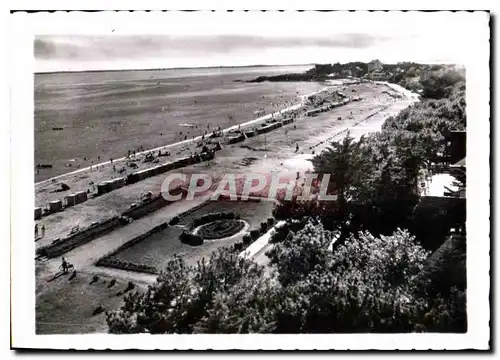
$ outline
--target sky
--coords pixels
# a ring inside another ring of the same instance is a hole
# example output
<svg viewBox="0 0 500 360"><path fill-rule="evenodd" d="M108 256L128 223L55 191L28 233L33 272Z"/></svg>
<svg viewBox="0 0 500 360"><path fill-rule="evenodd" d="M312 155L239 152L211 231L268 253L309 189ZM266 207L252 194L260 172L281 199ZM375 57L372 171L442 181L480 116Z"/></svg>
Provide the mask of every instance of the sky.
<svg viewBox="0 0 500 360"><path fill-rule="evenodd" d="M385 13L349 12L323 13L319 12L251 13L215 13L207 12L189 13L170 12L164 13L122 14L82 14L75 18L62 17L52 18L50 24L44 23L44 27L34 27L35 72L135 69L186 67L261 65L285 65L380 60L386 63L405 61L432 63L440 62L461 64L468 55L468 44L474 41L474 35L467 26L467 13L415 13L391 12Z"/></svg>

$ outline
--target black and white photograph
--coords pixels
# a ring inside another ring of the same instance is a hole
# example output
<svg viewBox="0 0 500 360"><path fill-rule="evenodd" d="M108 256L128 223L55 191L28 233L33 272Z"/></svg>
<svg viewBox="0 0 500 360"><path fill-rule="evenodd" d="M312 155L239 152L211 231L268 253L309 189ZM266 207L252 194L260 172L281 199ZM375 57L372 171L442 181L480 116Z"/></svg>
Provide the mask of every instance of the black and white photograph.
<svg viewBox="0 0 500 360"><path fill-rule="evenodd" d="M285 11L106 12L10 14L19 39L11 80L12 151L11 279L12 347L84 349L438 349L489 348L490 322L489 45L489 12L343 12Z"/></svg>

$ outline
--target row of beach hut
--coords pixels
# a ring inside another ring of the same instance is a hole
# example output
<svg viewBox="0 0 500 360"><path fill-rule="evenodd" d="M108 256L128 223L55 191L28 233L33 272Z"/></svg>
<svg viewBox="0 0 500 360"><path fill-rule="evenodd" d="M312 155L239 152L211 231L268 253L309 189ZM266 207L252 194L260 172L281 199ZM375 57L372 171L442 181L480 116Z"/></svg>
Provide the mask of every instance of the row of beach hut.
<svg viewBox="0 0 500 360"><path fill-rule="evenodd" d="M232 136L228 138L228 144L232 144L244 141L246 138L250 138L260 134L266 133L293 122L295 118L289 117L278 121L276 120L271 122L267 122L263 124L259 127L251 130L247 130L240 134Z"/></svg>
<svg viewBox="0 0 500 360"><path fill-rule="evenodd" d="M306 115L309 116L314 116L322 112L324 112L340 106L348 104L351 100L356 101L361 100L361 98L357 97L356 100L348 98L343 99L342 101L336 102L316 108L306 111Z"/></svg>
<svg viewBox="0 0 500 360"><path fill-rule="evenodd" d="M197 155L181 158L175 161L159 165L149 168L137 171L126 176L126 178L119 178L104 182L97 185L97 191L98 195L104 194L127 185L133 184L153 176L159 175L168 171L204 161L212 160L215 156L215 151L211 151Z"/></svg>
<svg viewBox="0 0 500 360"><path fill-rule="evenodd" d="M111 180L105 181L98 184L97 185L97 194L100 195L120 188L126 185L126 179L123 177L119 177L121 178L116 178Z"/></svg>
<svg viewBox="0 0 500 360"><path fill-rule="evenodd" d="M62 211L66 208L82 203L88 200L88 195L86 191L83 191L65 196L63 200L54 200L49 202L45 208L39 207L35 207L34 212L34 219L39 220L45 214L49 214L56 213Z"/></svg>
<svg viewBox="0 0 500 360"><path fill-rule="evenodd" d="M127 177L121 177L99 183L96 187L97 195L101 195L148 178L154 176L164 173L173 169L183 167L192 164L210 160L215 157L215 151L221 149L220 145L208 152L193 156L185 157L169 163L159 165L151 168L140 170L128 175ZM44 214L50 214L62 211L67 208L81 203L87 201L88 195L86 191L82 191L77 193L68 195L62 200L58 200L50 201L45 211L42 207L35 207L34 212L34 216L35 220L39 220Z"/></svg>

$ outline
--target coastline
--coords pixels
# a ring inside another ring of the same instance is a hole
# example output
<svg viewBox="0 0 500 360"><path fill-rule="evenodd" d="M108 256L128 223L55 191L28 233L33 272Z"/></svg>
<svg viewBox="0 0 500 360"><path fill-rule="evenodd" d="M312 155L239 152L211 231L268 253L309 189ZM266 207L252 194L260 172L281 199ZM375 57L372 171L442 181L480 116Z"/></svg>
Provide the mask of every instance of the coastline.
<svg viewBox="0 0 500 360"><path fill-rule="evenodd" d="M296 104L275 112L267 114L258 118L246 122L231 126L222 130L223 134L233 130L238 129L238 127L247 127L270 119L275 116L281 115L299 109L304 106L305 100L309 97L320 93L328 89L325 87L320 90L301 96L301 101ZM35 186L43 185L64 177L78 174L90 170L93 168L111 164L110 160L99 163L73 171L58 175L35 183ZM172 143L138 152L135 154L138 156L151 152L167 149L178 146L191 144L201 140L202 136L201 135L194 138ZM123 157L113 160L113 164L125 161L127 157Z"/></svg>

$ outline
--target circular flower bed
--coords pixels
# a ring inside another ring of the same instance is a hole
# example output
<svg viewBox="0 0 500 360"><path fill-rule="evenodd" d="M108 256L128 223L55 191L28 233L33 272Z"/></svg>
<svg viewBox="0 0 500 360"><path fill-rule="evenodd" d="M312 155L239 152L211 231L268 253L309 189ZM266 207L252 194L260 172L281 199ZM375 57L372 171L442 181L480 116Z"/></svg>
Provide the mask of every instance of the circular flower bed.
<svg viewBox="0 0 500 360"><path fill-rule="evenodd" d="M201 226L197 229L196 234L207 240L218 239L229 237L234 235L241 231L245 226L245 222L241 220L231 219L223 219L221 220L216 220L210 223Z"/></svg>

